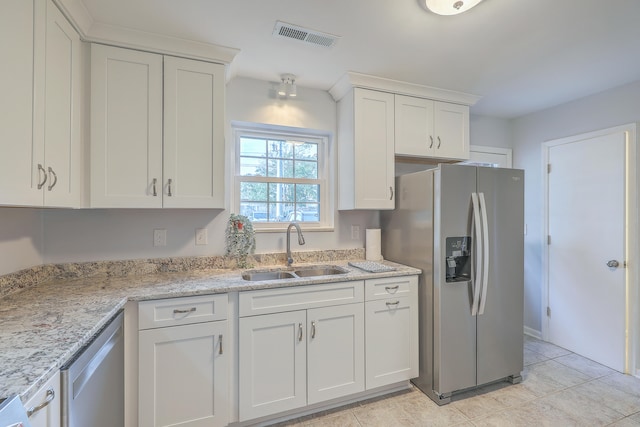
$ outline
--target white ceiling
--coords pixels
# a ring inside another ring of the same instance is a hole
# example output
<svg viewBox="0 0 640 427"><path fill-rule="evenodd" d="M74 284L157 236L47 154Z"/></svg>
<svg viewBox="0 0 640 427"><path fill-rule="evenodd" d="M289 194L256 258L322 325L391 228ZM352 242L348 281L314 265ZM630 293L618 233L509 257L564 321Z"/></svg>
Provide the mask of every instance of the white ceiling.
<svg viewBox="0 0 640 427"><path fill-rule="evenodd" d="M469 11L457 16L439 16L426 11L413 0L82 0L95 22L241 49L229 68L230 76L242 76L277 82L282 73L296 74L298 85L329 90L347 70L419 84L480 95L482 99L472 108L472 113L502 117L516 117L640 79L640 0L486 0ZM276 20L340 36L339 42L331 49L312 46L293 40L271 37Z"/></svg>

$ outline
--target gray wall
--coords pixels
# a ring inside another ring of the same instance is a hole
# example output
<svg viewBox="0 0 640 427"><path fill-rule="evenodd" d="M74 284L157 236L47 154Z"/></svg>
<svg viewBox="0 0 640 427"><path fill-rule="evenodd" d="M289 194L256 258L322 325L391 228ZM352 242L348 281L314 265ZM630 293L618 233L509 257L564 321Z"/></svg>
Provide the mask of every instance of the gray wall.
<svg viewBox="0 0 640 427"><path fill-rule="evenodd" d="M0 275L10 273L22 269L42 264L43 263L42 246L42 222L41 211L37 209L23 208L0 208Z"/></svg>
<svg viewBox="0 0 640 427"><path fill-rule="evenodd" d="M513 167L525 169L525 220L528 230L525 240L525 326L534 331L542 331L541 315L543 235L544 230L543 209L542 143L546 141L624 124L640 121L640 81L519 118L512 121L513 143Z"/></svg>

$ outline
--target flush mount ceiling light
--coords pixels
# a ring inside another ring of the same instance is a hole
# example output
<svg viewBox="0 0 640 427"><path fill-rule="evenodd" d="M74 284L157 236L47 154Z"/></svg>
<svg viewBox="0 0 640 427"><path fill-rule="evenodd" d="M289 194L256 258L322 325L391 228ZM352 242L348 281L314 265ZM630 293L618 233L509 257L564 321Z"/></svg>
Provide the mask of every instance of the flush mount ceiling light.
<svg viewBox="0 0 640 427"><path fill-rule="evenodd" d="M468 10L480 3L483 0L418 0L420 5L427 10L440 15L452 15L459 14Z"/></svg>
<svg viewBox="0 0 640 427"><path fill-rule="evenodd" d="M281 77L281 83L278 89L278 95L284 97L297 97L297 88L295 82L296 76L292 74L283 74Z"/></svg>

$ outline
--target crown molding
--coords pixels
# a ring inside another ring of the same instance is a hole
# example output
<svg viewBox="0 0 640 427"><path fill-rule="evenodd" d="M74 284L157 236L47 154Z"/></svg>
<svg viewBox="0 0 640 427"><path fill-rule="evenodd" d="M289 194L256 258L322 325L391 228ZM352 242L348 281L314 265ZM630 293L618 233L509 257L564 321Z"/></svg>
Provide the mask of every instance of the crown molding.
<svg viewBox="0 0 640 427"><path fill-rule="evenodd" d="M349 71L341 78L334 85L329 91L333 98L338 101L348 93L354 87L364 88L397 94L417 97L471 106L475 104L481 97L477 95L470 94L400 81Z"/></svg>
<svg viewBox="0 0 640 427"><path fill-rule="evenodd" d="M234 58L240 51L239 49L202 42L135 30L122 27L108 25L95 21L81 0L53 0L80 35L83 41L98 43L176 56L225 64L230 64Z"/></svg>

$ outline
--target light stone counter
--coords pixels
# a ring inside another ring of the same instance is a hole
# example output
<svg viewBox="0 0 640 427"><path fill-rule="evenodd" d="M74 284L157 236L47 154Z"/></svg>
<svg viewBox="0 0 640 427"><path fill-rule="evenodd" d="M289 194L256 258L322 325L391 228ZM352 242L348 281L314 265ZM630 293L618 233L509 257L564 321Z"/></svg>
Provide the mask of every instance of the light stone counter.
<svg viewBox="0 0 640 427"><path fill-rule="evenodd" d="M216 269L205 269L183 272L109 276L100 275L88 277L58 278L27 286L21 285L19 290L12 292L0 299L0 399L18 393L24 403L75 353L85 345L100 328L130 300L134 301L281 287L419 274L420 270L388 262L383 263L397 267L396 271L380 273L368 273L348 265L346 260L314 262L341 266L348 270L347 274L306 278L252 282L243 280L241 276L242 270ZM263 266L257 268L269 270Z"/></svg>

